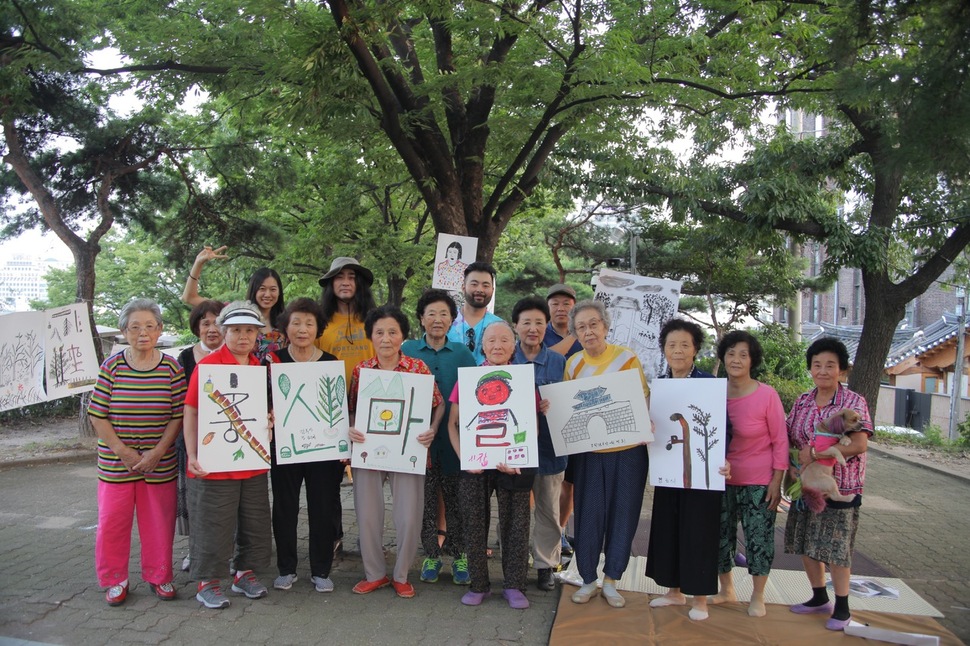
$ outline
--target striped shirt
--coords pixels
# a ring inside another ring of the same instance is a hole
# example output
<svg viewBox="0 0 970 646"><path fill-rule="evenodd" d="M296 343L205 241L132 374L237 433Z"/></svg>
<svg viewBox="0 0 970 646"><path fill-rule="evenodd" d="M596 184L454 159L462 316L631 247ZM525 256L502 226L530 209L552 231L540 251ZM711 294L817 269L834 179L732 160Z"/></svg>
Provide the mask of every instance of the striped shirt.
<svg viewBox="0 0 970 646"><path fill-rule="evenodd" d="M135 369L127 363L124 352L119 352L105 360L101 367L88 412L90 416L108 420L120 440L127 446L142 452L155 449L171 419L182 419L186 385L183 369L173 357L163 354L160 362L152 369L141 371ZM174 443L160 460L152 473L144 474L130 472L121 460L102 439L98 440L98 478L104 482L118 483L144 480L149 483L163 483L173 481L177 475L177 462Z"/></svg>

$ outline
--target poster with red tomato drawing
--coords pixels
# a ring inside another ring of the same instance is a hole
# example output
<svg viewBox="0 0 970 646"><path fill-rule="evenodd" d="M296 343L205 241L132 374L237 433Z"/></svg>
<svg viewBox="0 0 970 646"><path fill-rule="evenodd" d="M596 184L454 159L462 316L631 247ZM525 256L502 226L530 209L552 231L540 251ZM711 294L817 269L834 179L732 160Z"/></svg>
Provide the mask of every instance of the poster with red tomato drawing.
<svg viewBox="0 0 970 646"><path fill-rule="evenodd" d="M533 366L518 365L466 367L458 369L459 418L460 457L462 470L496 469L499 463L521 468L538 466L537 427L537 404Z"/></svg>

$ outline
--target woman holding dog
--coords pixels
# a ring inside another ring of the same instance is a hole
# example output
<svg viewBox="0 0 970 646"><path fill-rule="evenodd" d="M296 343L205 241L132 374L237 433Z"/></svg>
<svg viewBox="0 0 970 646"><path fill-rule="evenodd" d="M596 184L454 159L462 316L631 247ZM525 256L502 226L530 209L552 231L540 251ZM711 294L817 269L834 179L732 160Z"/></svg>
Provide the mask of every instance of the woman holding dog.
<svg viewBox="0 0 970 646"><path fill-rule="evenodd" d="M796 614L830 614L825 627L831 630L843 630L850 620L848 600L852 551L858 526L865 472L867 443L872 433L872 425L865 398L841 385L840 380L848 368L849 358L845 345L833 338L821 338L810 345L806 353L807 366L816 387L797 399L787 419L788 434L792 447L798 449L798 462L803 468L815 460L814 447L817 423L844 409L853 409L861 417L861 426L857 431L846 433L851 443L837 446L846 461L846 466L835 465L833 472L840 494L855 496L851 502L828 501L825 510L817 514L795 503L789 512L785 536L785 552L801 555L805 571L813 591L812 598L789 609ZM834 605L829 599L826 589L825 570L827 565L831 573L835 595Z"/></svg>

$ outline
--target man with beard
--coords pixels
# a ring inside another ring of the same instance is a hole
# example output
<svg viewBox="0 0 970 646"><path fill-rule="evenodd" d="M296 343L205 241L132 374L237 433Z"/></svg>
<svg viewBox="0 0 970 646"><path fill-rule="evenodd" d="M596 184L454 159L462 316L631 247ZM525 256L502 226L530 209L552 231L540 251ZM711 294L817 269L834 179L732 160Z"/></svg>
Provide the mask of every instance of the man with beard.
<svg viewBox="0 0 970 646"><path fill-rule="evenodd" d="M494 293L496 272L490 263L483 262L475 262L468 265L464 272L464 280L462 288L465 301L448 334L448 339L464 344L472 353L478 365L485 359L482 347L482 336L486 327L491 323L503 320L486 309Z"/></svg>

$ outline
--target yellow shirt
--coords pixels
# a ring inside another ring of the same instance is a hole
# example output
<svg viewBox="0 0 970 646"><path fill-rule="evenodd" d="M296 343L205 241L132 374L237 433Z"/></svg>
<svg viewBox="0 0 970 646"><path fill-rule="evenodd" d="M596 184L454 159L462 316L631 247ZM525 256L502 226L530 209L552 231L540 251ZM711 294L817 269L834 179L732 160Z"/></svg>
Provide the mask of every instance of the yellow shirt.
<svg viewBox="0 0 970 646"><path fill-rule="evenodd" d="M372 343L365 335L364 323L356 317L338 312L334 314L323 333L315 342L316 347L332 354L345 363L345 372L348 385L355 366L362 361L369 359L375 355Z"/></svg>

